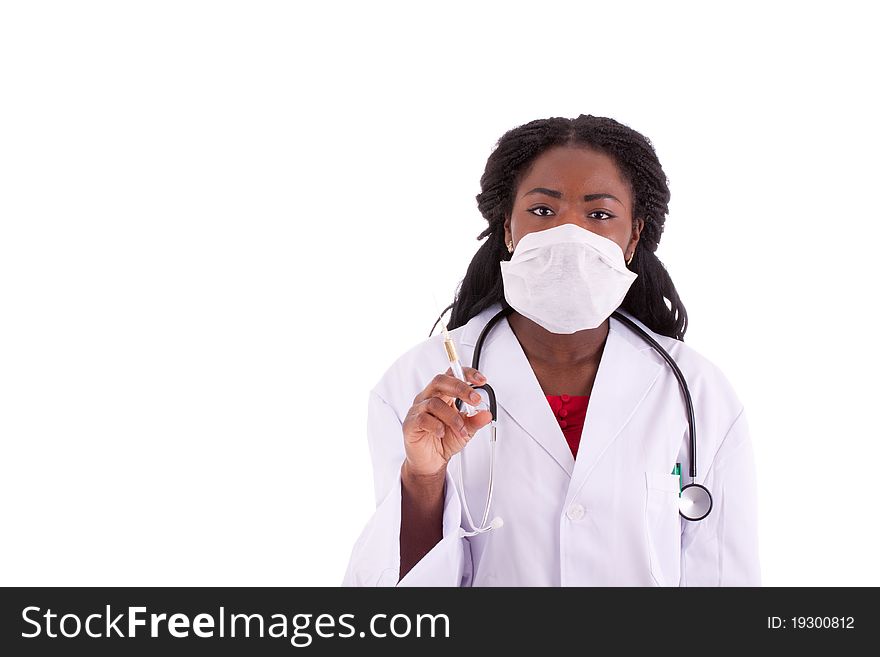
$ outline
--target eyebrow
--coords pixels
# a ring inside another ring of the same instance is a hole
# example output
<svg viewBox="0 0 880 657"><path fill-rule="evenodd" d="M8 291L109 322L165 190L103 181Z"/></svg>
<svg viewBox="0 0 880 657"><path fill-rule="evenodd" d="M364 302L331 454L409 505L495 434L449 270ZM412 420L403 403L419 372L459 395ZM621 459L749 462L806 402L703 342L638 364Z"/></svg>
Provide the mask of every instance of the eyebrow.
<svg viewBox="0 0 880 657"><path fill-rule="evenodd" d="M562 198L562 193L558 191L540 187L537 187L522 195L524 196L535 193L540 193L548 195L555 198ZM616 197L607 193L599 193L595 194L588 194L583 197L584 202L592 201L604 198L612 199L623 205L623 203Z"/></svg>

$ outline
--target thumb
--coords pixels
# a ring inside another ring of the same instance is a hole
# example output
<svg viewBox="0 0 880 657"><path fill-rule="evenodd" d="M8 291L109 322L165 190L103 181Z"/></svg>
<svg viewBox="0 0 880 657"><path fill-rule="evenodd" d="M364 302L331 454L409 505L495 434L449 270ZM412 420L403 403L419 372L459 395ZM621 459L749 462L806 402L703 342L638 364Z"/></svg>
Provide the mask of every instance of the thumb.
<svg viewBox="0 0 880 657"><path fill-rule="evenodd" d="M486 410L481 410L471 417L464 416L464 422L467 430L471 437L479 430L488 424L489 424L492 419L491 411Z"/></svg>

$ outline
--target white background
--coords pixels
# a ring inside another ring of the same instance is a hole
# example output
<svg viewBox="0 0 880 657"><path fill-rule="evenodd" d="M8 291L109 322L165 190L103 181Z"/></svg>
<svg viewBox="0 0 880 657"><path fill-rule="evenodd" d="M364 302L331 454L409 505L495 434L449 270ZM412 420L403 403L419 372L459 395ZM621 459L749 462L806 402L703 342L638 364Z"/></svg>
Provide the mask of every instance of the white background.
<svg viewBox="0 0 880 657"><path fill-rule="evenodd" d="M692 320L685 341L723 368L747 407L759 471L761 565L766 585L880 585L878 507L876 281L878 145L875 36L864 3L680 3L538 2L420 3L154 2L3 3L0 13L0 406L0 585L335 585L341 582L352 545L373 510L371 469L365 433L367 392L396 357L427 336L441 303L450 301L485 227L474 200L486 159L504 131L538 117L609 115L650 137L668 176L673 198L660 250Z"/></svg>

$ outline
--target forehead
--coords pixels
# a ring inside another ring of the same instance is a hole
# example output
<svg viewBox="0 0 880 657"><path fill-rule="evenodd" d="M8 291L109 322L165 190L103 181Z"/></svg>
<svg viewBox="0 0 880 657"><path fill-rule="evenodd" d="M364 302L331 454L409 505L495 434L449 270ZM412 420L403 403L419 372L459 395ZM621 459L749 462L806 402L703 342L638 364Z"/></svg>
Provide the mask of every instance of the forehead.
<svg viewBox="0 0 880 657"><path fill-rule="evenodd" d="M607 192L616 195L623 194L629 199L629 187L612 157L598 151L584 147L558 146L547 150L536 158L520 180L520 193L537 186L546 187L565 192L570 189L574 193L590 193Z"/></svg>

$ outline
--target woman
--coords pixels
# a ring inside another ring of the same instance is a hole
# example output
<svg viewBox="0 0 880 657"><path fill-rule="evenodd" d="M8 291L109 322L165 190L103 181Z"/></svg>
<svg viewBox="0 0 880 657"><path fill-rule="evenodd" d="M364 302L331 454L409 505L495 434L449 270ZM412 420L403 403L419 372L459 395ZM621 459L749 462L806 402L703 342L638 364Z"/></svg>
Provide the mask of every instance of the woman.
<svg viewBox="0 0 880 657"><path fill-rule="evenodd" d="M648 139L612 119L582 115L575 119L554 118L534 121L505 133L488 159L477 201L488 226L451 307L450 333L463 364L472 363L476 339L489 321L501 312L480 353L480 371L463 368L470 386L454 377L439 334L410 349L392 365L370 393L368 435L373 462L377 510L353 548L345 585L556 586L683 586L760 585L754 455L742 406L726 378L714 365L683 343L688 316L670 277L656 255L670 196L665 175ZM635 330L613 315L615 309L647 332L674 358L690 389L696 424L697 482L712 492L712 508L705 518L690 521L679 514L680 486L689 482L690 441L683 395L671 367ZM503 519L474 531L463 502L478 516L484 513L491 453L488 409L469 415L456 409L455 400L475 404L480 398L472 388L488 382L497 396L497 451L491 512Z"/></svg>

